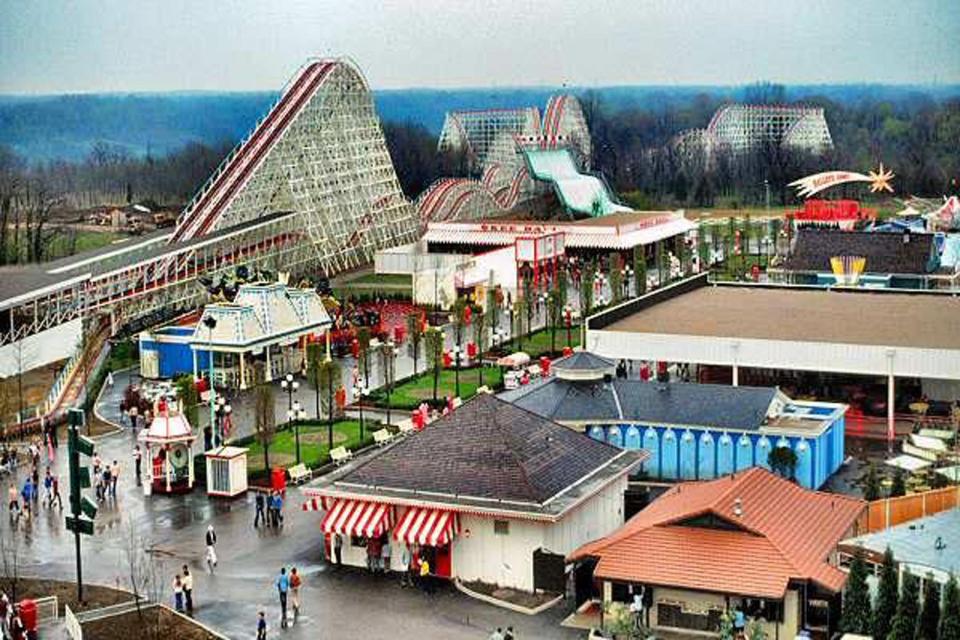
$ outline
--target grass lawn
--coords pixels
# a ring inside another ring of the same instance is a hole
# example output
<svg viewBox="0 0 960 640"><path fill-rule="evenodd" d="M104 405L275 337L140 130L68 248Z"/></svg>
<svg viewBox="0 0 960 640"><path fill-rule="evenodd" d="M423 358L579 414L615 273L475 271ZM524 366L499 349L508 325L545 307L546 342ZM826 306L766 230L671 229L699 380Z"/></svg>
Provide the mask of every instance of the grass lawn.
<svg viewBox="0 0 960 640"><path fill-rule="evenodd" d="M127 234L105 231L77 230L76 235L76 242L74 254L81 253L101 248L121 239L128 238ZM51 239L48 246L45 250L45 260L51 260L57 259L71 255L69 243L65 233L56 233Z"/></svg>
<svg viewBox="0 0 960 640"><path fill-rule="evenodd" d="M309 467L316 467L328 462L328 428L326 422L305 421L300 424L301 461ZM296 464L295 431L292 427L276 433L268 451L271 467L281 466L288 467ZM360 445L359 421L351 420L334 421L333 447L343 446L352 449ZM255 440L247 444L241 445L249 448L248 457L248 472L258 472L264 469L263 446ZM364 440L372 443L371 433L381 428L379 424L365 419Z"/></svg>
<svg viewBox="0 0 960 640"><path fill-rule="evenodd" d="M527 353L533 358L537 358L543 355L549 355L551 351L551 333L549 329L541 329L530 335L517 340L511 340L504 344L503 350L509 353L520 351ZM563 348L567 346L567 331L565 326L557 328L556 333L555 346L557 352L562 352ZM571 346L575 348L580 345L580 325L572 325L570 330Z"/></svg>
<svg viewBox="0 0 960 640"><path fill-rule="evenodd" d="M391 394L390 407L398 409L414 409L422 403L433 398L433 375L427 372L396 386ZM461 397L465 400L475 395L479 384L479 368L460 369L460 387ZM443 369L439 375L437 396L439 400L455 394L456 372L452 369ZM483 384L495 388L502 384L502 373L499 367L485 366L483 370ZM379 406L386 407L386 393L382 389L372 393L369 399Z"/></svg>

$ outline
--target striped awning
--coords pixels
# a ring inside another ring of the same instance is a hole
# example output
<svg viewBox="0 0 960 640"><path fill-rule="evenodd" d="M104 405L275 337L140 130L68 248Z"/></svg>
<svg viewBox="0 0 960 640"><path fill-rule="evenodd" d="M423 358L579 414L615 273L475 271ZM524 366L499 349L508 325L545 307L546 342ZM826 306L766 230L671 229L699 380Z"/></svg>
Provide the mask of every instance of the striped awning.
<svg viewBox="0 0 960 640"><path fill-rule="evenodd" d="M303 511L320 511L325 510L326 506L324 503L326 501L322 498L312 497L302 504L301 507Z"/></svg>
<svg viewBox="0 0 960 640"><path fill-rule="evenodd" d="M456 513L444 510L416 507L412 507L403 515L394 531L394 538L408 544L415 544L431 546L441 546L449 543L454 535L460 531L459 519Z"/></svg>
<svg viewBox="0 0 960 640"><path fill-rule="evenodd" d="M333 501L321 524L321 529L325 534L338 533L344 535L366 537L380 537L390 524L392 508L388 505L382 503L341 499Z"/></svg>

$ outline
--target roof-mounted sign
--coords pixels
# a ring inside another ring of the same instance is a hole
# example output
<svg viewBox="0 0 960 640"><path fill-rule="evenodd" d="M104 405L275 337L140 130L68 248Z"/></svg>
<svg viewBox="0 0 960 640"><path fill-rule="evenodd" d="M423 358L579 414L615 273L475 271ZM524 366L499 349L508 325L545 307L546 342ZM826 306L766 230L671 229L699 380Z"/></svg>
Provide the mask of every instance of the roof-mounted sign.
<svg viewBox="0 0 960 640"><path fill-rule="evenodd" d="M877 171L871 171L867 174L845 171L828 171L810 175L792 182L787 185L797 189L797 195L804 198L808 198L828 188L841 184L855 182L863 182L870 183L871 194L883 191L893 192L890 182L894 176L893 172L884 168L881 162Z"/></svg>

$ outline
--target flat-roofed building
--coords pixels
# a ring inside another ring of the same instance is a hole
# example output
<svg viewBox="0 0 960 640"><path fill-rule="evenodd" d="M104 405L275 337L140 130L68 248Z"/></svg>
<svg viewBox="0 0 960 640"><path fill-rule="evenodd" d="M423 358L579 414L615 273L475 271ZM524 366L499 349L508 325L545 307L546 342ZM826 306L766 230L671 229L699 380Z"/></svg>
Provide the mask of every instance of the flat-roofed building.
<svg viewBox="0 0 960 640"><path fill-rule="evenodd" d="M738 385L738 372L741 367L854 374L886 377L888 389L888 434L893 438L895 381L899 376L931 381L941 400L954 401L960 394L960 297L944 293L838 289L826 291L817 287L709 283L704 273L597 314L588 320L586 348L605 357L716 365L731 367L734 385Z"/></svg>

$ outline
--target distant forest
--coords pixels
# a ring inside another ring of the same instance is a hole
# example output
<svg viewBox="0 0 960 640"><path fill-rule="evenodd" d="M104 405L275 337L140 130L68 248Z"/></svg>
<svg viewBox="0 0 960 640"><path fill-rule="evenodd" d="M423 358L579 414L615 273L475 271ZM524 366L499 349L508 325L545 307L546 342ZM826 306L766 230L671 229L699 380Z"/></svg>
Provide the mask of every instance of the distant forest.
<svg viewBox="0 0 960 640"><path fill-rule="evenodd" d="M766 180L774 206L792 201L786 183L807 173L832 168L866 171L882 162L896 173L896 193L932 196L956 192L960 168L960 87L927 89L876 86L830 87L788 87L760 84L741 88L619 88L572 91L581 97L593 140L593 169L603 174L628 204L638 208L685 206L736 208L764 203ZM189 94L122 96L0 97L0 263L41 260L51 214L58 210L149 200L167 206L181 206L192 196L239 138L269 106L275 95L265 94ZM436 138L445 112L453 108L543 105L556 88L442 91L424 90L379 92L375 95L389 149L404 193L413 199L437 177L458 173L458 160L436 154ZM710 166L681 162L670 142L679 131L705 126L717 107L732 100L760 103L800 102L824 107L835 149L825 157L813 157L769 145L744 156L721 158ZM11 251L10 227L16 229L18 250Z"/></svg>

